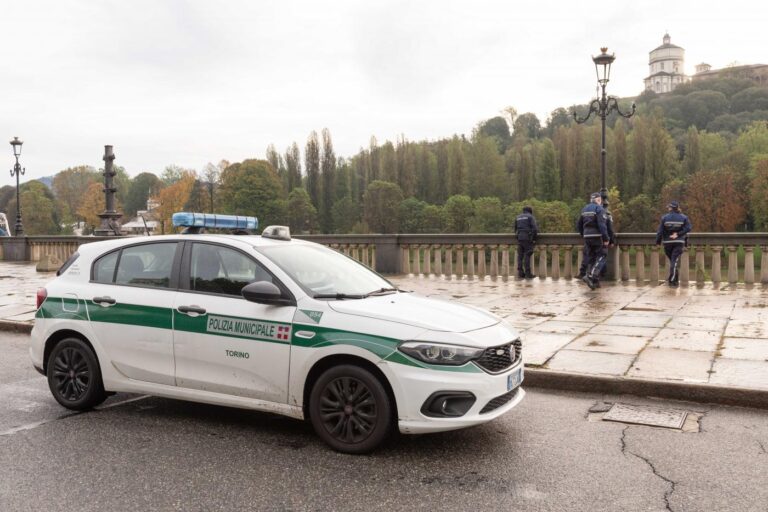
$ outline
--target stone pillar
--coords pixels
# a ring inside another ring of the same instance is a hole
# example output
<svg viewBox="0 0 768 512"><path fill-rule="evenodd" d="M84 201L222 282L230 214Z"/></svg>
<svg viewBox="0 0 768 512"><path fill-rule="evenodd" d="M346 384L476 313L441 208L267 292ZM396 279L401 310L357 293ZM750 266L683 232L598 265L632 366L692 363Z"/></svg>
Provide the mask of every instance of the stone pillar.
<svg viewBox="0 0 768 512"><path fill-rule="evenodd" d="M491 252L490 275L492 279L496 279L499 273L498 262L498 245L490 245Z"/></svg>
<svg viewBox="0 0 768 512"><path fill-rule="evenodd" d="M434 271L435 275L439 277L443 274L442 265L442 251L440 245L433 245L434 263Z"/></svg>
<svg viewBox="0 0 768 512"><path fill-rule="evenodd" d="M414 249L413 272L417 276L421 274L421 245L414 245Z"/></svg>
<svg viewBox="0 0 768 512"><path fill-rule="evenodd" d="M475 246L477 250L478 266L478 275L481 280L485 278L486 273L486 253L484 245L480 244Z"/></svg>
<svg viewBox="0 0 768 512"><path fill-rule="evenodd" d="M650 276L651 284L655 285L659 283L660 278L659 259L659 246L651 246L650 263Z"/></svg>
<svg viewBox="0 0 768 512"><path fill-rule="evenodd" d="M403 273L407 275L411 273L410 262L410 245L401 245L402 269Z"/></svg>
<svg viewBox="0 0 768 512"><path fill-rule="evenodd" d="M547 276L547 253L546 246L539 247L539 268L538 277L544 280Z"/></svg>
<svg viewBox="0 0 768 512"><path fill-rule="evenodd" d="M463 245L459 244L455 246L456 252L456 264L457 268L456 273L457 278L461 279L464 275L464 260Z"/></svg>
<svg viewBox="0 0 768 512"><path fill-rule="evenodd" d="M551 267L551 276L553 280L558 280L560 277L560 267L559 248L556 244L551 247L551 254L552 258Z"/></svg>
<svg viewBox="0 0 768 512"><path fill-rule="evenodd" d="M768 284L768 246L761 246L761 253L762 251L761 260L761 284Z"/></svg>
<svg viewBox="0 0 768 512"><path fill-rule="evenodd" d="M733 284L738 282L738 261L737 246L727 246L728 254L728 282Z"/></svg>
<svg viewBox="0 0 768 512"><path fill-rule="evenodd" d="M423 255L424 253L424 272L425 276L431 275L431 246L429 245L420 246L424 249Z"/></svg>
<svg viewBox="0 0 768 512"><path fill-rule="evenodd" d="M695 268L696 278L697 284L703 284L705 280L705 257L704 246L696 246L695 249L696 252L695 257Z"/></svg>
<svg viewBox="0 0 768 512"><path fill-rule="evenodd" d="M447 245L449 246L444 246L445 258L445 268L446 268L445 272L446 276L449 280L452 279L453 271L453 252L454 254L453 246Z"/></svg>
<svg viewBox="0 0 768 512"><path fill-rule="evenodd" d="M577 270L580 269L583 262L583 247L577 247Z"/></svg>
<svg viewBox="0 0 768 512"><path fill-rule="evenodd" d="M719 283L722 281L721 270L721 256L722 246L712 246L712 271L711 275L713 283Z"/></svg>
<svg viewBox="0 0 768 512"><path fill-rule="evenodd" d="M630 246L624 247L619 246L620 253L621 279L623 281L628 281L630 278Z"/></svg>
<svg viewBox="0 0 768 512"><path fill-rule="evenodd" d="M467 273L468 279L473 280L475 276L475 251L473 245L469 245L467 252Z"/></svg>
<svg viewBox="0 0 768 512"><path fill-rule="evenodd" d="M680 281L684 284L688 284L689 280L689 268L690 270L689 253L688 248L684 248L683 253L680 258Z"/></svg>
<svg viewBox="0 0 768 512"><path fill-rule="evenodd" d="M572 262L572 254L573 246L569 245L564 245L564 266L563 277L566 279L570 279L573 277Z"/></svg>
<svg viewBox="0 0 768 512"><path fill-rule="evenodd" d="M510 261L509 260L509 246L503 244L501 247L502 253L501 251L502 259L501 268L502 280L508 280L510 270L509 265ZM764 259L766 254L764 250Z"/></svg>
<svg viewBox="0 0 768 512"><path fill-rule="evenodd" d="M645 257L644 246L638 246L636 253L636 284L645 284Z"/></svg>
<svg viewBox="0 0 768 512"><path fill-rule="evenodd" d="M745 246L745 261L744 280L745 284L753 284L755 280L754 261L754 246Z"/></svg>

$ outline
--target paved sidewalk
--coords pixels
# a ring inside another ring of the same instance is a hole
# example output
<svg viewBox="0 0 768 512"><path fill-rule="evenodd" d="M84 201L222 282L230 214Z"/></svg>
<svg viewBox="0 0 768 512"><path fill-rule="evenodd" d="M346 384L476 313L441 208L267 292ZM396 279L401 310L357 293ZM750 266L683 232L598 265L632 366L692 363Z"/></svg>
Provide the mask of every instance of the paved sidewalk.
<svg viewBox="0 0 768 512"><path fill-rule="evenodd" d="M580 377L592 377L583 387L596 386L609 380L687 384L681 394L688 396L692 386L724 386L762 392L761 403L768 404L768 287L757 285L708 285L671 289L664 286L641 286L606 283L600 290L591 291L578 280L476 280L407 276L391 278L401 288L437 298L483 307L505 318L521 330L526 366L539 372L530 372L529 384L559 373ZM54 273L37 273L34 264L0 263L0 329L30 330L34 315L36 290L54 277ZM622 387L640 394L657 393L657 387ZM571 387L564 379L554 386ZM747 398L738 403L752 403ZM716 395L716 401L727 401Z"/></svg>
<svg viewBox="0 0 768 512"><path fill-rule="evenodd" d="M739 285L669 288L665 286L636 286L632 284L604 284L602 289L591 291L578 280L474 280L447 280L442 278L409 276L392 279L398 286L429 296L483 307L505 318L522 331L524 358L528 367L580 374L741 387L768 391L768 287Z"/></svg>

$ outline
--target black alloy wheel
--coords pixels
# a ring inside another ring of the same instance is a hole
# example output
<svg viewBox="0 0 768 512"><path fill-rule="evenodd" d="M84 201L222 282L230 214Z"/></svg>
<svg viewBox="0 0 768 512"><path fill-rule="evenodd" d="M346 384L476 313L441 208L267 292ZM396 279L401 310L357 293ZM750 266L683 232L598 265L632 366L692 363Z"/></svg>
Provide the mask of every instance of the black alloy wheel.
<svg viewBox="0 0 768 512"><path fill-rule="evenodd" d="M366 369L352 365L342 365L331 368L321 375L313 387L310 398L310 415L313 426L318 434L325 442L338 451L346 453L367 453L379 446L389 435L392 429L392 406L389 396L378 378Z"/></svg>
<svg viewBox="0 0 768 512"><path fill-rule="evenodd" d="M104 390L100 370L97 359L91 348L82 340L75 338L68 338L61 341L54 347L49 356L47 366L47 376L50 389L55 399L64 407L75 410L82 410L91 408L103 402L107 396Z"/></svg>

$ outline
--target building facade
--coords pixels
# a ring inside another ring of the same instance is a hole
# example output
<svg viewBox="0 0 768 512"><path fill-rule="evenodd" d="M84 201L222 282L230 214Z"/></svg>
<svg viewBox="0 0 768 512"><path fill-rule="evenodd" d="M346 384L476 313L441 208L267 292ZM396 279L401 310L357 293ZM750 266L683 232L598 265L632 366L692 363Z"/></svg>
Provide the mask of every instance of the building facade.
<svg viewBox="0 0 768 512"><path fill-rule="evenodd" d="M695 81L706 80L716 78L729 78L748 79L753 81L758 86L768 86L768 65L764 64L740 65L735 65L720 69L712 69L710 64L702 63L696 66L696 73L691 77Z"/></svg>
<svg viewBox="0 0 768 512"><path fill-rule="evenodd" d="M663 36L663 44L653 50L649 54L649 76L644 79L645 90L651 90L660 94L670 92L676 88L677 86L690 80L685 74L684 69L684 62L685 50L681 47L671 44L671 38L668 33Z"/></svg>

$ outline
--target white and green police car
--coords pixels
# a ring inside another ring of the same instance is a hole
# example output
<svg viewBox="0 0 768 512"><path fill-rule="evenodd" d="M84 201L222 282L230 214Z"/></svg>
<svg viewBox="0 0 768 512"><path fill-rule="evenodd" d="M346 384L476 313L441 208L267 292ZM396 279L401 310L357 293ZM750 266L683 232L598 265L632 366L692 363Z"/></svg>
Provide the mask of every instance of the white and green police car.
<svg viewBox="0 0 768 512"><path fill-rule="evenodd" d="M503 320L483 310L403 292L364 265L321 245L291 238L286 227L268 227L261 236L234 234L187 234L120 239L83 244L59 271L58 277L38 292L38 306L30 349L33 365L47 377L52 394L62 406L78 410L94 407L114 392L130 392L272 412L300 419L308 418L319 436L334 449L352 454L372 451L397 427L401 433L424 433L451 430L488 422L512 409L523 399L521 348L518 333ZM176 213L174 223L199 232L201 227L256 227L256 218Z"/></svg>

